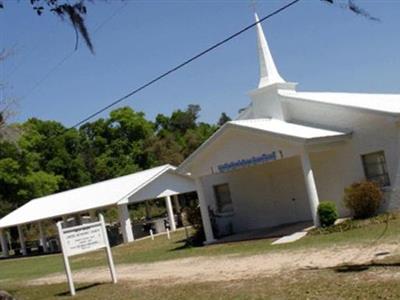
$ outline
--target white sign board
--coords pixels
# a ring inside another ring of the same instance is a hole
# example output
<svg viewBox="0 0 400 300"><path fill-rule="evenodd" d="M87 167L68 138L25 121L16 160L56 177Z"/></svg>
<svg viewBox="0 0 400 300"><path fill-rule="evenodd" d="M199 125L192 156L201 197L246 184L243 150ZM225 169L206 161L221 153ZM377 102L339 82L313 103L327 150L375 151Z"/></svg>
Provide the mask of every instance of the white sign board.
<svg viewBox="0 0 400 300"><path fill-rule="evenodd" d="M75 295L75 289L68 257L93 251L104 248L106 251L111 275L113 283L117 282L113 260L103 217L100 213L99 217L99 221L87 224L66 228L62 227L63 222L58 222L57 226L61 244L65 268L70 289L71 295Z"/></svg>
<svg viewBox="0 0 400 300"><path fill-rule="evenodd" d="M89 224L63 229L63 233L65 245L65 249L62 250L69 256L77 255L107 247L106 246L105 241L103 237L101 221Z"/></svg>

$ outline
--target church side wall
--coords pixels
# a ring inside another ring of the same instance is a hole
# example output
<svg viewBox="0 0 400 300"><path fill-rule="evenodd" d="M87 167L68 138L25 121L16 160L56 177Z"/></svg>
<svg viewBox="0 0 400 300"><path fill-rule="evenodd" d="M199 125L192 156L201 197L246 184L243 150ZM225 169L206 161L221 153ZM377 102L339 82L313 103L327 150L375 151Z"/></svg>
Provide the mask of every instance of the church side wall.
<svg viewBox="0 0 400 300"><path fill-rule="evenodd" d="M289 119L286 121L308 124L327 129L349 130L353 132L351 140L345 145L326 153L313 153L311 157L314 165L318 190L321 200L332 200L338 203L342 215L347 213L341 204L343 196L343 190L353 182L365 179L361 155L384 150L391 186L383 189L385 194L385 201L383 209L400 209L400 192L399 145L399 130L396 120L392 117L354 109L322 104L302 102L296 102L285 103Z"/></svg>

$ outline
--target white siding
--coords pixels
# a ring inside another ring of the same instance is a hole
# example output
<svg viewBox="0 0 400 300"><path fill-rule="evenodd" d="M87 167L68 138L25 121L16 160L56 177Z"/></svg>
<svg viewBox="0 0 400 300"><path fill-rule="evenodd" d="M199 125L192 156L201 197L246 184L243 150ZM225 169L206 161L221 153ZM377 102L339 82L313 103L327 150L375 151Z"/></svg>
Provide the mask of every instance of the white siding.
<svg viewBox="0 0 400 300"><path fill-rule="evenodd" d="M294 157L277 161L232 172L220 174L216 174L203 178L206 198L210 207L216 212L216 203L213 186L217 184L228 183L230 187L234 210L233 216L231 216L234 232L239 232L264 227L269 227L292 222L311 220L311 214L308 203L300 162L298 157Z"/></svg>

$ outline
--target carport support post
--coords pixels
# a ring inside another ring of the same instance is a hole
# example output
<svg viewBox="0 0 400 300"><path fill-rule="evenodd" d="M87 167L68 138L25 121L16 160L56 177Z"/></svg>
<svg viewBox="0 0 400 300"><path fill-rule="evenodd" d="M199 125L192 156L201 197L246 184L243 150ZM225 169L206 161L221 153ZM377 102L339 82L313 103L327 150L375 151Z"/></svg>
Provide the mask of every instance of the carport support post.
<svg viewBox="0 0 400 300"><path fill-rule="evenodd" d="M46 240L46 236L45 236L42 224L42 222L38 222L39 232L39 237L40 243L43 248L43 252L46 253L48 252L48 249Z"/></svg>
<svg viewBox="0 0 400 300"><path fill-rule="evenodd" d="M124 243L128 243L134 241L134 239L131 222L128 209L128 205L126 204L125 204L118 205L119 220Z"/></svg>
<svg viewBox="0 0 400 300"><path fill-rule="evenodd" d="M176 229L175 219L172 205L171 196L166 196L165 198L167 211L169 220L170 229L171 231L175 231Z"/></svg>
<svg viewBox="0 0 400 300"><path fill-rule="evenodd" d="M172 196L173 201L176 211L179 212L181 211L181 207L179 201L178 195L173 195L175 196Z"/></svg>
<svg viewBox="0 0 400 300"><path fill-rule="evenodd" d="M150 206L148 201L145 201L145 205L146 217L147 220L151 219L151 211Z"/></svg>
<svg viewBox="0 0 400 300"><path fill-rule="evenodd" d="M89 213L90 219L93 223L96 219L96 211L94 210L90 210Z"/></svg>
<svg viewBox="0 0 400 300"><path fill-rule="evenodd" d="M311 165L308 151L305 149L302 150L301 157L302 167L305 179L306 188L307 192L313 220L314 224L314 226L319 227L320 225L318 214L317 212L319 203L319 199L316 186L312 168L311 169Z"/></svg>
<svg viewBox="0 0 400 300"><path fill-rule="evenodd" d="M200 178L196 178L195 181L200 208L202 221L204 229L207 244L211 243L215 241L213 232L210 219L208 208L206 200L204 193L203 186Z"/></svg>
<svg viewBox="0 0 400 300"><path fill-rule="evenodd" d="M5 233L3 229L0 229L0 242L2 250L3 256L3 257L7 257L9 256L9 252L8 245Z"/></svg>
<svg viewBox="0 0 400 300"><path fill-rule="evenodd" d="M79 213L74 216L75 222L75 226L82 225L82 221L80 213Z"/></svg>
<svg viewBox="0 0 400 300"><path fill-rule="evenodd" d="M27 254L27 252L25 240L23 232L22 227L21 225L17 226L18 230L18 231L20 246L22 254L22 255L26 256Z"/></svg>

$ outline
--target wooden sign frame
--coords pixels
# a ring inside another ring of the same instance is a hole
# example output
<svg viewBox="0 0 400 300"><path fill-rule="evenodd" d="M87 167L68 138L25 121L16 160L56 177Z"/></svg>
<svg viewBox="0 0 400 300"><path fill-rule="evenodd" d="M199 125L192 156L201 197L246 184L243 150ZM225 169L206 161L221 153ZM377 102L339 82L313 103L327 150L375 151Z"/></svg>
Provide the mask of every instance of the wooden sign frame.
<svg viewBox="0 0 400 300"><path fill-rule="evenodd" d="M57 227L61 245L65 270L71 295L74 296L76 293L69 261L69 257L102 249L105 249L111 276L113 284L117 283L117 277L108 238L103 215L99 213L99 221L76 226L64 228L62 226L63 222L61 221L57 222Z"/></svg>

